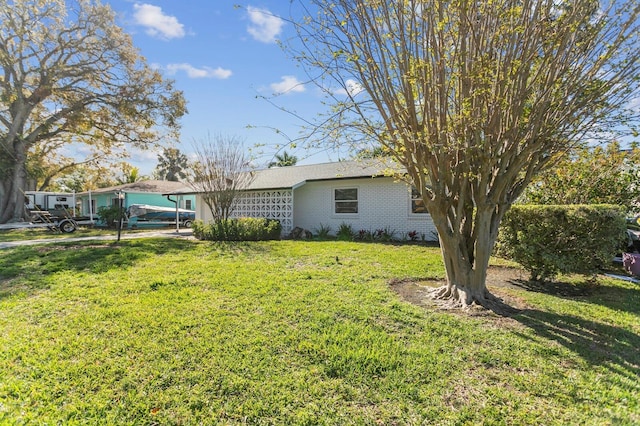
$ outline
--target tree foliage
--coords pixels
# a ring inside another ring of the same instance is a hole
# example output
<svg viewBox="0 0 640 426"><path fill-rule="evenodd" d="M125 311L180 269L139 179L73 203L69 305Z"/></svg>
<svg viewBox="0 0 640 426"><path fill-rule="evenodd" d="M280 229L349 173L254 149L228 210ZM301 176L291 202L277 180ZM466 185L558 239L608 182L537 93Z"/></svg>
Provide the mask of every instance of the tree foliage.
<svg viewBox="0 0 640 426"><path fill-rule="evenodd" d="M114 173L113 169L109 166L97 164L91 166L83 164L76 167L69 173L55 179L51 187L52 190L66 192L81 192L118 185L117 177Z"/></svg>
<svg viewBox="0 0 640 426"><path fill-rule="evenodd" d="M189 179L189 185L196 191L201 194L203 200L210 210L214 221L225 221L229 219L235 208L240 194L253 181L253 174L250 169L250 162L245 152L242 141L236 137L226 137L218 134L213 138L209 135L206 140L202 140L195 144L194 149L196 157Z"/></svg>
<svg viewBox="0 0 640 426"><path fill-rule="evenodd" d="M172 83L148 66L133 46L130 37L116 25L113 10L95 0L0 0L0 156L3 191L0 221L18 219L22 214L22 191L26 188L28 159L31 154L36 159L58 154L61 147L76 144L88 146L92 152L90 159L111 158L124 153L127 146L146 147L163 137L174 137L179 127L178 119L185 113L185 102L181 92L174 89ZM159 135L159 129L166 129L170 135Z"/></svg>
<svg viewBox="0 0 640 426"><path fill-rule="evenodd" d="M188 174L189 164L188 157L176 148L164 148L163 152L158 155L158 163L153 173L154 177L159 180L178 181L186 179Z"/></svg>
<svg viewBox="0 0 640 426"><path fill-rule="evenodd" d="M640 39L637 1L598 2L593 0L562 2L551 0L507 0L479 1L407 0L390 2L378 0L299 0L304 16L296 27L300 35L288 48L317 84L333 99L333 107L318 130L327 141L350 142L356 147L373 140L406 168L408 179L419 191L437 229L448 283L433 296L464 307L475 302L489 306L495 299L486 289L486 272L501 219L536 174L550 166L560 153L568 152L587 134L590 138L599 129L616 130L630 118L629 102L638 94Z"/></svg>
<svg viewBox="0 0 640 426"><path fill-rule="evenodd" d="M268 166L269 168L276 167L283 167L296 165L299 159L294 155L289 154L287 151L283 151L282 154L275 154L275 161L270 162Z"/></svg>
<svg viewBox="0 0 640 426"><path fill-rule="evenodd" d="M555 166L534 178L532 184L528 186L523 195L518 201L525 204L611 204L623 207L629 212L636 212L638 208L637 203L640 198L640 150L636 145L627 150L621 150L620 144L614 141L604 146L586 147L580 148L569 155L565 155Z"/></svg>
<svg viewBox="0 0 640 426"><path fill-rule="evenodd" d="M124 162L120 164L121 172L120 176L117 179L117 184L124 184L133 183L141 181L148 179L148 177L141 174L139 168L131 165L131 164Z"/></svg>

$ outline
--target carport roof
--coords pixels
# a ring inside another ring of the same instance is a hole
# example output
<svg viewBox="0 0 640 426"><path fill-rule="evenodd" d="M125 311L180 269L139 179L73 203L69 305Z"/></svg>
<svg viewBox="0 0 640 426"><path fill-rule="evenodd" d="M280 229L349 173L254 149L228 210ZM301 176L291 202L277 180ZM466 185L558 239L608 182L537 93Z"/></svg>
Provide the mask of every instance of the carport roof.
<svg viewBox="0 0 640 426"><path fill-rule="evenodd" d="M93 194L122 192L137 193L152 193L167 194L184 188L185 184L181 182L157 180L147 180L102 188L90 191ZM89 194L89 191L76 194L80 196Z"/></svg>

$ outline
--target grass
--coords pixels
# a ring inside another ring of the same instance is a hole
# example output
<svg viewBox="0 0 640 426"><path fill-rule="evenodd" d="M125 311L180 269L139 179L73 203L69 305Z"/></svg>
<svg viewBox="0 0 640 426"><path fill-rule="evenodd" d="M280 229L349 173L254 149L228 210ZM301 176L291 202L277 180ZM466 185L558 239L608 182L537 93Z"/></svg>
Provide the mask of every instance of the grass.
<svg viewBox="0 0 640 426"><path fill-rule="evenodd" d="M424 246L294 241L220 244L185 240L145 239L104 244L96 242L22 247L0 251L0 424L470 424L586 424L640 424L640 288L635 284L605 279L591 295L571 298L517 288L500 289L504 295L520 301L526 307L510 319L493 315L479 317L412 305L400 299L387 283L394 278L442 277L443 271L437 249Z"/></svg>
<svg viewBox="0 0 640 426"><path fill-rule="evenodd" d="M0 230L0 242L8 242L24 240L58 239L106 235L114 235L117 231L98 228L79 227L75 232L67 234L52 231L46 228L32 228L22 229Z"/></svg>
<svg viewBox="0 0 640 426"><path fill-rule="evenodd" d="M9 242L25 240L64 239L80 237L113 236L117 235L117 230L104 228L80 227L76 229L73 233L61 233L42 227L40 228L35 228L0 230L0 243L5 242ZM167 227L162 228L148 228L135 230L127 229L123 229L120 234L124 235L152 231L160 231L174 229Z"/></svg>

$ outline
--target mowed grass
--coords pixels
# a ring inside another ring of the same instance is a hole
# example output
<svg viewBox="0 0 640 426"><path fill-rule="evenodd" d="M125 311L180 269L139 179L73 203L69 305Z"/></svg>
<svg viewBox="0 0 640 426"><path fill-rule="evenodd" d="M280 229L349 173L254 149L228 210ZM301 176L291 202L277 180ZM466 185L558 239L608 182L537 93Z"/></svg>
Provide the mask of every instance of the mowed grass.
<svg viewBox="0 0 640 426"><path fill-rule="evenodd" d="M593 295L568 298L516 288L498 290L525 307L510 319L493 314L477 316L413 305L402 300L389 286L389 280L443 277L438 249L430 247L339 242L307 242L215 243L168 239L142 239L111 243L74 243L25 247L0 251L0 424L358 424L474 424L591 425L640 423L640 286L622 281L604 279Z"/></svg>
<svg viewBox="0 0 640 426"><path fill-rule="evenodd" d="M116 235L116 231L99 228L79 227L72 233L63 233L43 227L36 228L28 228L4 230L0 230L0 242L9 242L25 240L63 239L81 237L93 237L111 235Z"/></svg>
<svg viewBox="0 0 640 426"><path fill-rule="evenodd" d="M25 240L63 239L81 237L117 236L117 230L104 228L79 226L73 233L63 233L43 227L31 228L9 229L4 229L0 230L0 242L9 242ZM146 230L135 230L123 229L120 235L124 235L143 232ZM149 229L152 230L166 230L170 228Z"/></svg>

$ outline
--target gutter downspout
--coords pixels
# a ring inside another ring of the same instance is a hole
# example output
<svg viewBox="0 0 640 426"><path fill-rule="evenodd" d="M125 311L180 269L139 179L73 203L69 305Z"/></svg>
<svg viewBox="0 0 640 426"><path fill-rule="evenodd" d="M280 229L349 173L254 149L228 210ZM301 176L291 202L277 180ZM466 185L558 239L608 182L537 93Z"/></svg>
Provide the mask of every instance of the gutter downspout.
<svg viewBox="0 0 640 426"><path fill-rule="evenodd" d="M164 194L168 201L173 202L176 206L176 233L178 233L180 232L179 223L179 206L177 200L174 200L170 198L171 196L171 194Z"/></svg>

